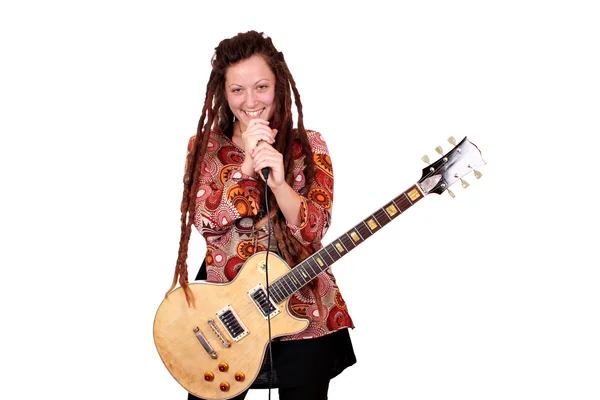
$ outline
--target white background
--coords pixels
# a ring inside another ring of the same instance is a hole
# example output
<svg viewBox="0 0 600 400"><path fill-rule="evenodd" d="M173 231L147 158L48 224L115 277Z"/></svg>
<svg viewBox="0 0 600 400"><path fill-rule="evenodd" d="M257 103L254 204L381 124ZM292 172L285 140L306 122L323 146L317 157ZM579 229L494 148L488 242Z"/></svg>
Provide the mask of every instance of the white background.
<svg viewBox="0 0 600 400"><path fill-rule="evenodd" d="M599 15L591 1L457 1L371 2L103 1L6 2L0 7L1 213L1 398L184 399L186 391L170 376L155 350L152 334L153 316L171 280L178 247L182 173L187 140L196 131L214 47L220 40L250 29L266 32L285 55L304 101L305 126L322 132L329 145L336 175L336 194L332 226L324 241L330 242L420 179L424 153L437 160L436 145L450 151L446 137L467 137L481 148L485 162L482 179L466 176L470 188L452 187L457 197L430 195L333 267L357 328L352 332L358 363L332 381L329 398L470 399L600 399L600 351L597 170L600 98ZM195 275L205 248L201 236L193 235L189 275ZM268 392L254 390L247 399L266 399Z"/></svg>

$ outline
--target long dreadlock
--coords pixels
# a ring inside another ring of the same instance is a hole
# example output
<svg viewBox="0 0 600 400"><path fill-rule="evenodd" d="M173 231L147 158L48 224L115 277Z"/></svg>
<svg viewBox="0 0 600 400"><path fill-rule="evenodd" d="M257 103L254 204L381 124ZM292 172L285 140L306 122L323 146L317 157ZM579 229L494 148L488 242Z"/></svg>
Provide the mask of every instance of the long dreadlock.
<svg viewBox="0 0 600 400"><path fill-rule="evenodd" d="M188 305L195 306L193 295L188 286L188 275L187 262L188 248L194 217L196 194L199 184L199 177L211 130L218 129L231 139L233 134L233 114L227 103L225 92L225 76L227 68L254 55L261 55L276 76L275 93L275 110L269 126L278 130L277 139L274 144L274 148L283 155L286 182L292 187L294 182L294 161L293 153L295 140L301 144L305 167L304 173L308 188L314 177L314 163L310 145L303 121L302 103L294 80L284 59L283 53L277 51L271 39L255 31L249 31L221 41L216 48L211 62L212 69L206 89L206 95L195 137L188 152L183 183L183 192L181 206L181 232L178 256L172 284L166 295L170 293L178 282L184 290ZM269 195L269 208L278 211L273 218L273 229L281 254L291 268L310 255L313 250L302 245L286 228L286 220L276 204L275 196ZM317 293L318 279L313 279L308 285L313 292L320 310L321 300ZM292 101L292 93L298 114L297 129L293 130Z"/></svg>

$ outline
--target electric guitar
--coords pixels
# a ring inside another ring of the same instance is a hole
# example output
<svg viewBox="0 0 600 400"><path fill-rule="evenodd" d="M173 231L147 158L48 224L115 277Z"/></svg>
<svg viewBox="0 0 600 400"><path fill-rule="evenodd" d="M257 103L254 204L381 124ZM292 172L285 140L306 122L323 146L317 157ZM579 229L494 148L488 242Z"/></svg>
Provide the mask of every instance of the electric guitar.
<svg viewBox="0 0 600 400"><path fill-rule="evenodd" d="M248 258L233 281L226 283L190 282L189 286L200 308L188 307L182 287L174 289L161 303L155 317L153 330L155 345L164 364L178 383L195 396L206 399L230 399L248 388L259 374L269 342L268 321L270 325L272 338L300 332L308 326L308 321L293 316L288 309L288 298L346 254L427 195L433 193L440 194L446 191L454 197L448 187L460 180L464 187L468 185L461 177L473 172L478 179L482 175L476 168L485 164L477 147L465 137L458 145L451 136L448 141L456 147L425 168L419 181L348 231L292 269L275 253L259 252ZM266 288L266 268L269 275L269 297ZM422 160L430 164L426 155ZM436 152L443 153L438 145Z"/></svg>

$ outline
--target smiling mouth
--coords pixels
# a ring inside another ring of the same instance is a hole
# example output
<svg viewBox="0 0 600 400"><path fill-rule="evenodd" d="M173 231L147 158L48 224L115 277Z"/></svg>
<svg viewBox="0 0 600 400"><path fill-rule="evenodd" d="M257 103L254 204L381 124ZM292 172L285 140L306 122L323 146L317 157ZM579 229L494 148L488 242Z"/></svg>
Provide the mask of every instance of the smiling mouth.
<svg viewBox="0 0 600 400"><path fill-rule="evenodd" d="M262 108L262 109L254 111L248 111L244 110L244 113L250 117L250 118L254 118L259 116L264 110L264 108Z"/></svg>

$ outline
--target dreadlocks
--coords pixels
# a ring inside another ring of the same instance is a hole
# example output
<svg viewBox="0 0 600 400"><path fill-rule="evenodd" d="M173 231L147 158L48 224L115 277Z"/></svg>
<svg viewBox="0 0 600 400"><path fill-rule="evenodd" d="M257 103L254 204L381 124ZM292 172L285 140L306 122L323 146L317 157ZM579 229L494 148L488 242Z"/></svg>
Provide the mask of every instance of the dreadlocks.
<svg viewBox="0 0 600 400"><path fill-rule="evenodd" d="M167 294L179 283L184 290L188 304L194 306L194 298L188 286L187 255L194 216L196 196L202 164L211 130L217 129L232 139L234 116L228 105L225 92L225 74L229 67L254 55L259 55L265 60L276 77L275 92L275 110L269 126L278 130L277 139L274 144L274 148L283 155L286 182L293 187L294 179L294 141L300 143L304 157L305 168L304 173L308 187L314 176L314 165L311 148L303 122L302 102L294 80L284 59L283 53L277 51L271 39L255 31L249 31L221 41L216 48L212 61L212 69L206 89L206 95L195 138L191 143L186 160L181 207L181 232L178 255L172 284ZM282 255L291 268L311 254L312 250L302 245L286 228L286 221L278 207L274 195L269 195L269 209L278 211L273 218L273 231ZM292 95L298 112L297 129L293 129L292 102ZM315 279L309 283L309 288L315 292L319 280ZM321 305L319 296L315 296L320 310Z"/></svg>

